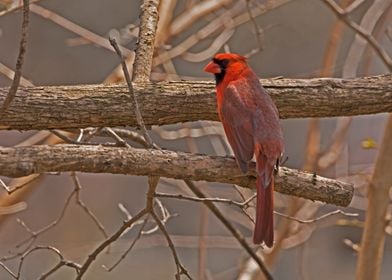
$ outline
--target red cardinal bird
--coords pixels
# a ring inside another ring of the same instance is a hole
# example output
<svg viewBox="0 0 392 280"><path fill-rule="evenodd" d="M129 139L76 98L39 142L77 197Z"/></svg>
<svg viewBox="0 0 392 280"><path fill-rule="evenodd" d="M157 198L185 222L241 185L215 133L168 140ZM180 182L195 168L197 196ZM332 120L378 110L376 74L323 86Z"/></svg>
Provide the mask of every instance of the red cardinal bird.
<svg viewBox="0 0 392 280"><path fill-rule="evenodd" d="M249 162L255 154L257 174L257 196L256 219L253 241L256 245L264 242L266 246L272 247L274 238L273 219L274 166L279 164L279 159L284 149L282 132L279 121L278 110L270 97L261 85L257 76L251 68L247 65L246 58L237 54L229 53L216 54L203 71L215 74L217 101L217 110L228 140L233 150L237 162L243 173L247 172Z"/></svg>

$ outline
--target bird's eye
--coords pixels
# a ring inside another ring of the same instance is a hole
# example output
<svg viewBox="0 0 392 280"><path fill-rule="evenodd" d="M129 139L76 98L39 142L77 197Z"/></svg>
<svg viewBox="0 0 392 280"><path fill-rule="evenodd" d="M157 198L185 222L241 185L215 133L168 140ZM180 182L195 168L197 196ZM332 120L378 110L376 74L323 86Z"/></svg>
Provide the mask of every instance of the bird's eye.
<svg viewBox="0 0 392 280"><path fill-rule="evenodd" d="M220 65L223 67L226 67L228 65L229 61L228 59L224 59L220 61Z"/></svg>

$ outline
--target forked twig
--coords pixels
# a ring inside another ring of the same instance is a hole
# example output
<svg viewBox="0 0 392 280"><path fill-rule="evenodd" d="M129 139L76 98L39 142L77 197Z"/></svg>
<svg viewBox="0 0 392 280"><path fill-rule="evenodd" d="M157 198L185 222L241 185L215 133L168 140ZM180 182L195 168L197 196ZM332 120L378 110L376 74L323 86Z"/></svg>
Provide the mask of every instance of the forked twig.
<svg viewBox="0 0 392 280"><path fill-rule="evenodd" d="M90 266L93 261L97 258L100 253L112 243L118 239L122 234L122 233L130 227L137 221L143 217L144 215L148 213L147 209L145 208L139 212L134 216L130 219L124 222L122 226L113 234L98 246L93 252L88 255L88 257L84 263L80 266L80 270L75 280L80 280L86 272L87 270Z"/></svg>
<svg viewBox="0 0 392 280"><path fill-rule="evenodd" d="M148 215L144 220L140 229L139 230L137 235L132 242L128 248L121 256L112 266L108 267L104 265L102 267L108 272L110 272L118 266L121 262L128 254L133 248L136 244L136 243L141 237L143 233L144 227L146 226L148 219Z"/></svg>

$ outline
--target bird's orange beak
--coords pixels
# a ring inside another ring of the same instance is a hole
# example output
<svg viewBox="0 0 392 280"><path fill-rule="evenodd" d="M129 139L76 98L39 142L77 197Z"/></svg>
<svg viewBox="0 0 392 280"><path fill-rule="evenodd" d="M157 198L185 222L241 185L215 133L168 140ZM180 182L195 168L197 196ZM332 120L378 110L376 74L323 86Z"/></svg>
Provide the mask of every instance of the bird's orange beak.
<svg viewBox="0 0 392 280"><path fill-rule="evenodd" d="M215 74L217 74L221 73L221 69L219 65L212 61L210 62L205 66L204 71L207 72Z"/></svg>

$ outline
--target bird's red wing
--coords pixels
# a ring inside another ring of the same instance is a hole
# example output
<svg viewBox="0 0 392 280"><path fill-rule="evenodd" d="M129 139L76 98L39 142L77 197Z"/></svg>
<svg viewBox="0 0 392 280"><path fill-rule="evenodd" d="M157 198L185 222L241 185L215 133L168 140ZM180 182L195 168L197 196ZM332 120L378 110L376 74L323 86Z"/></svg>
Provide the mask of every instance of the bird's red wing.
<svg viewBox="0 0 392 280"><path fill-rule="evenodd" d="M221 119L226 135L236 157L238 164L243 172L246 173L248 162L252 159L254 151L254 138L252 112L244 99L244 96L240 94L238 88L234 85L229 85L224 91L224 98L220 110Z"/></svg>

